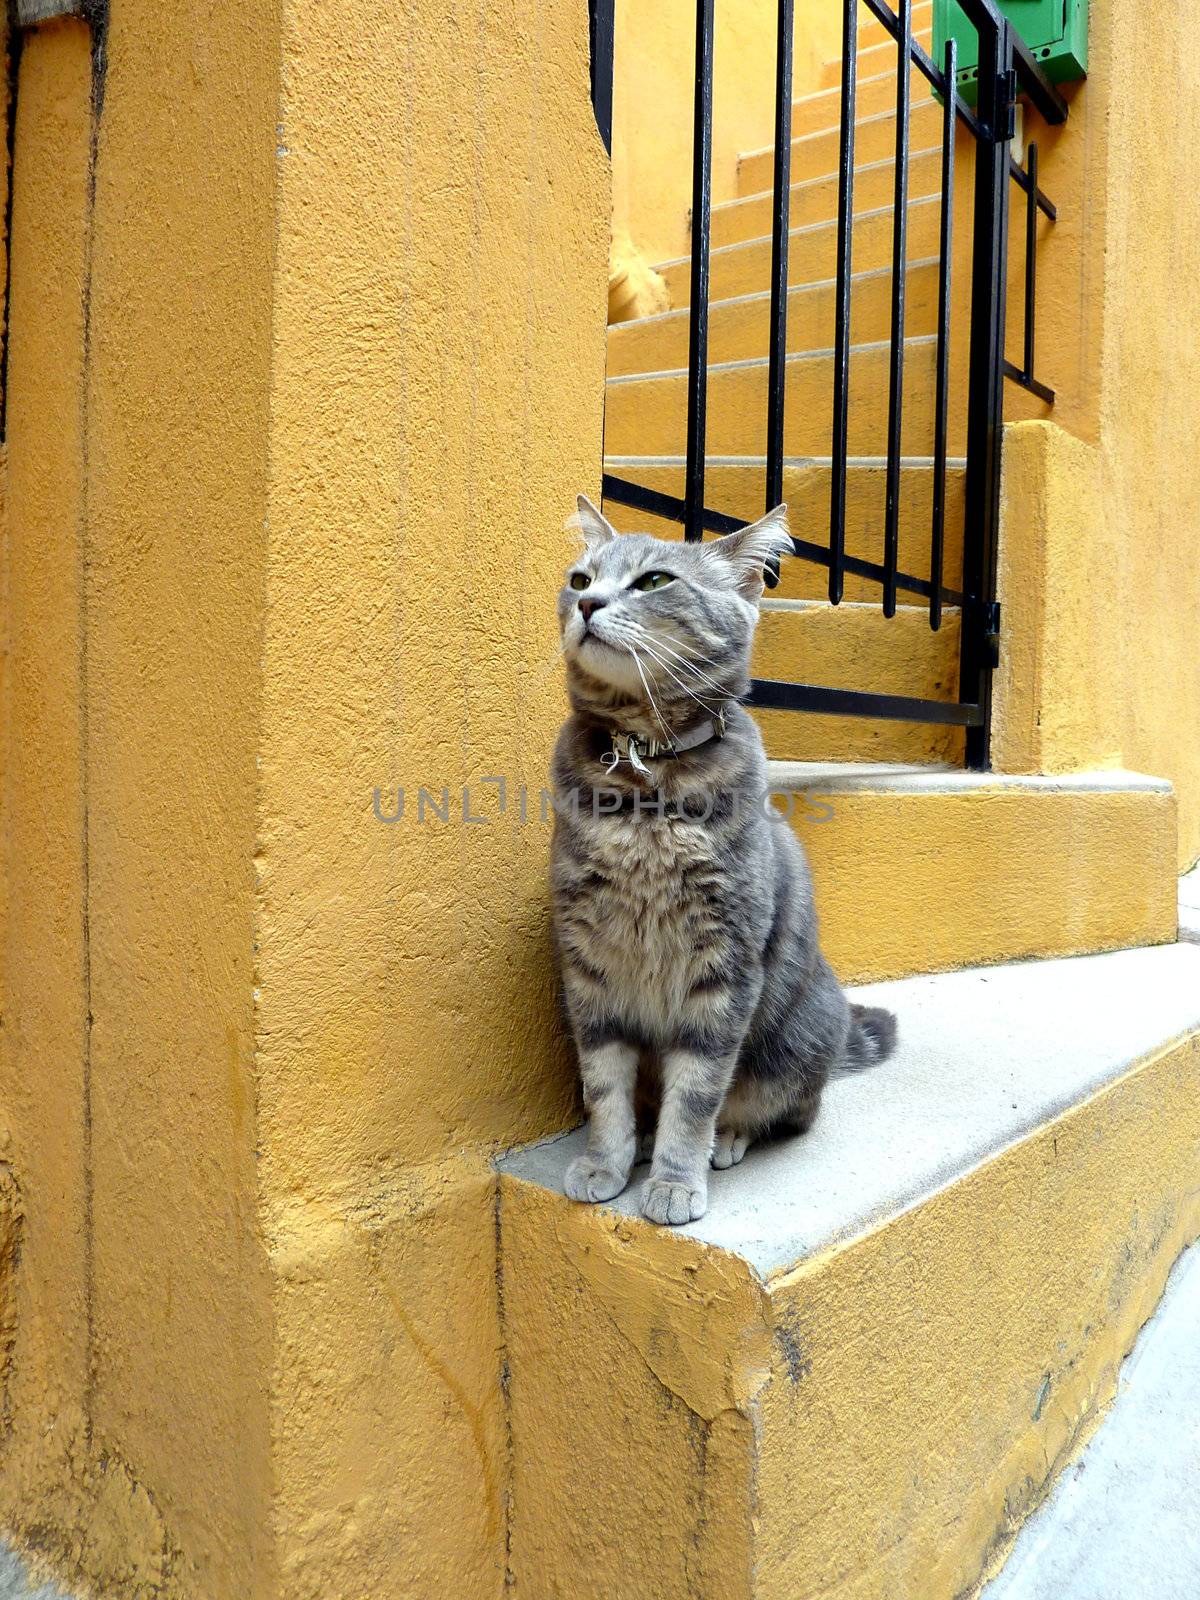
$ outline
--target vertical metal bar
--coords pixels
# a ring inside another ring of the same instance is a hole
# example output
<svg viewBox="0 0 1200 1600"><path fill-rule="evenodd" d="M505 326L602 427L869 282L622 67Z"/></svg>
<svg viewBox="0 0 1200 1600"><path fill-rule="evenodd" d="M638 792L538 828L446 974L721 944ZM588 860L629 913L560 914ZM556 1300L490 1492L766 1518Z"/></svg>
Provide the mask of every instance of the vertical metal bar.
<svg viewBox="0 0 1200 1600"><path fill-rule="evenodd" d="M967 730L966 763L979 771L988 768L992 671L998 646L995 600L997 530L999 511L1008 228L1009 156L1015 95L1011 37L1006 19L992 18L979 30L978 105L979 134L976 153L967 433L966 503L963 568L964 607L960 669L960 700L982 706L983 725Z"/></svg>
<svg viewBox="0 0 1200 1600"><path fill-rule="evenodd" d="M794 0L779 0L777 31L775 145L773 207L770 334L765 499L765 511L770 511L783 500L783 477L787 339L789 217L790 196L792 69Z"/></svg>
<svg viewBox="0 0 1200 1600"><path fill-rule="evenodd" d="M943 77L944 101L939 260L939 295L937 335L934 456L933 469L930 581L930 627L936 632L941 625L946 475L949 352L952 293L952 261L956 119L956 41L952 36L946 41Z"/></svg>
<svg viewBox="0 0 1200 1600"><path fill-rule="evenodd" d="M689 321L689 363L687 393L687 449L685 484L685 540L699 540L703 537L710 234L713 46L713 0L697 0L696 23L693 145L692 234Z"/></svg>
<svg viewBox="0 0 1200 1600"><path fill-rule="evenodd" d="M1030 143L1027 155L1027 172L1029 180L1026 218L1025 263L1024 354L1024 377L1026 381L1032 380L1034 373L1034 351L1035 329L1038 167L1038 151L1036 143Z"/></svg>
<svg viewBox="0 0 1200 1600"><path fill-rule="evenodd" d="M836 605L843 597L844 571L851 311L854 148L857 80L857 0L844 0L841 90L836 310L831 478L829 598Z"/></svg>
<svg viewBox="0 0 1200 1600"><path fill-rule="evenodd" d="M591 95L596 123L605 148L611 155L612 143L613 81L615 23L614 18L615 0L589 0Z"/></svg>
<svg viewBox="0 0 1200 1600"><path fill-rule="evenodd" d="M894 200L888 432L884 541L883 615L893 617L897 602L898 525L901 467L903 384L905 320L907 199L908 195L910 80L912 39L911 0L900 0L896 113L896 146Z"/></svg>

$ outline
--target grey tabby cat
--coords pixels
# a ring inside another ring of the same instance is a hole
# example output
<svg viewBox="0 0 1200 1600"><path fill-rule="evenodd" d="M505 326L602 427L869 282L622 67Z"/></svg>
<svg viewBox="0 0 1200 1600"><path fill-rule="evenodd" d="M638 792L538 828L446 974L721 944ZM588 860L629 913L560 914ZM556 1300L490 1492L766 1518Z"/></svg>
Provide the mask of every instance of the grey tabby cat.
<svg viewBox="0 0 1200 1600"><path fill-rule="evenodd" d="M640 1200L642 1215L657 1223L687 1223L706 1210L708 1168L736 1164L756 1137L809 1128L830 1072L884 1060L895 1044L895 1019L889 1011L850 1005L819 948L807 861L789 823L766 800L767 772L760 734L738 699L746 694L764 564L792 551L785 506L743 530L703 544L664 541L642 534L619 536L593 504L580 496L577 521L586 549L568 572L558 602L572 712L558 739L553 762L556 817L552 857L554 927L566 1007L578 1049L589 1126L587 1148L566 1173L565 1191L576 1200L600 1203L623 1191L639 1153L652 1148L651 1168Z"/></svg>

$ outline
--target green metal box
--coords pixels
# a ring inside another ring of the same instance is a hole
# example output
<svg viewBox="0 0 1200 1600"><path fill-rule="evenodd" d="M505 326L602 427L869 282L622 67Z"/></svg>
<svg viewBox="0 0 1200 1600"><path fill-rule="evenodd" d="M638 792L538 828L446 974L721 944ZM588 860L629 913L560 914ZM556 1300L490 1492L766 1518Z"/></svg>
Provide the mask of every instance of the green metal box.
<svg viewBox="0 0 1200 1600"><path fill-rule="evenodd" d="M998 0L998 9L1011 21L1050 80L1057 82L1071 81L1087 75L1088 0ZM953 35L957 43L958 81L962 97L973 105L977 97L978 35L955 0L934 0L933 60L939 67L943 64L946 40Z"/></svg>

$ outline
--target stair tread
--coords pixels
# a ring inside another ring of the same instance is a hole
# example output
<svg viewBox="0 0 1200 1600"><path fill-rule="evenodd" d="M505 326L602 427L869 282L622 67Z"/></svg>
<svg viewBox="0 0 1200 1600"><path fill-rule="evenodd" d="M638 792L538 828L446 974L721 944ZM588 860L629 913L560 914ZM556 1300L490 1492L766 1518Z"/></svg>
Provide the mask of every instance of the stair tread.
<svg viewBox="0 0 1200 1600"><path fill-rule="evenodd" d="M895 107L854 119L856 130L896 119ZM815 130L791 138L790 143L794 151L799 147L827 136L840 126L840 119L828 128ZM743 151L738 155L739 163L771 154L776 146L772 143ZM930 104L937 106L930 89L928 93L913 97L910 106L910 114L924 108Z"/></svg>
<svg viewBox="0 0 1200 1600"><path fill-rule="evenodd" d="M617 374L608 377L606 381L609 386L635 383L658 379L686 376L688 367L681 366L641 372ZM763 355L738 358L708 363L707 370L710 374L717 372L769 367L769 356ZM831 359L836 354L833 346L817 349L786 352L786 363ZM904 344L906 349L930 347L936 345L937 337L935 333L905 335ZM890 348L890 341L886 339L856 342L850 346L850 353L878 351ZM713 461L717 457L706 457Z"/></svg>
<svg viewBox="0 0 1200 1600"><path fill-rule="evenodd" d="M758 246L771 243L771 233L766 233L750 239L742 240L714 248L710 252L710 258L723 257ZM832 218L795 227L789 230L789 240L836 228L838 219ZM889 204L854 212L854 218L856 222L891 213L894 208ZM690 253L655 263L654 270L661 273L668 269L690 263ZM940 195L933 194L924 196L909 196L909 209L932 205L940 206Z"/></svg>
<svg viewBox="0 0 1200 1600"><path fill-rule="evenodd" d="M1078 1461L1064 1471L1047 1500L1024 1525L1001 1572L983 1591L980 1600L1095 1600L1102 1595L1163 1600L1200 1594L1200 1435L1194 1423L1200 1406L1200 1246L1193 1246L1175 1265L1161 1301L1122 1368L1119 1388L1100 1429Z"/></svg>
<svg viewBox="0 0 1200 1600"><path fill-rule="evenodd" d="M875 1071L838 1078L829 1086L820 1116L808 1135L754 1150L740 1166L710 1175L710 1203L705 1218L675 1231L742 1258L764 1280L918 1205L974 1168L1084 1101L1164 1044L1200 1028L1200 948L1177 944L941 973L853 988L852 998L896 1010L901 1034L896 1057ZM502 1158L501 1171L558 1193L567 1164L583 1147L584 1131L579 1130ZM636 1216L640 1183L634 1182L610 1209Z"/></svg>
<svg viewBox="0 0 1200 1600"><path fill-rule="evenodd" d="M774 194L769 188L731 198L713 205L712 214L727 212ZM837 177L837 172L826 172L794 181L790 186L790 191L793 195L798 190L821 184L826 184ZM856 179L869 172L884 168L894 168L894 157L889 157L854 166L854 174ZM942 154L940 144L910 150L910 162L922 156ZM909 199L926 198L910 194Z"/></svg>

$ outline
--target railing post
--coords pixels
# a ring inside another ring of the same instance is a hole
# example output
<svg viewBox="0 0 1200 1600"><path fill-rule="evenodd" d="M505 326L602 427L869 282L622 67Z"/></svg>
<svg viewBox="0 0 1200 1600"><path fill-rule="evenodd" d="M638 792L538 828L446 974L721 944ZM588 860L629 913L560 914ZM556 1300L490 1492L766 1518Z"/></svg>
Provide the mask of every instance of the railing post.
<svg viewBox="0 0 1200 1600"><path fill-rule="evenodd" d="M961 638L960 699L982 707L982 725L966 730L966 757L969 768L988 769L992 671L998 660L998 614L995 600L997 537L999 519L1009 182L1009 146L1013 131L1015 96L1011 32L1006 19L989 17L979 30L978 115L980 130L976 154L968 393L963 576L964 609Z"/></svg>
<svg viewBox="0 0 1200 1600"><path fill-rule="evenodd" d="M685 540L694 541L703 537L706 436L707 363L709 295L713 57L714 0L697 0L696 11L691 242L689 325L689 359L687 385L687 430L685 480Z"/></svg>

